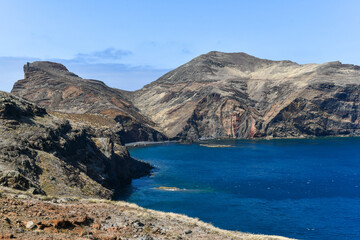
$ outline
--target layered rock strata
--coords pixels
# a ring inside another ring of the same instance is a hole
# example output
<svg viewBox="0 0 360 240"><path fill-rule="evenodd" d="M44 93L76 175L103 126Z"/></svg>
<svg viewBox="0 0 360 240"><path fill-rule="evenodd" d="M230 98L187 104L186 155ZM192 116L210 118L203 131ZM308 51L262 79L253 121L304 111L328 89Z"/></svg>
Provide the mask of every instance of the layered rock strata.
<svg viewBox="0 0 360 240"><path fill-rule="evenodd" d="M61 64L50 62L35 62L24 65L24 72L25 78L16 82L12 90L12 94L19 96L49 110L71 114L99 114L107 116L115 120L117 124L114 130L125 143L139 141L153 141L164 140L165 136L158 132L154 123L147 118L142 116L140 112L129 102L124 97L125 91L111 88L107 86L101 81L88 79L83 79L73 73L69 72L67 68Z"/></svg>
<svg viewBox="0 0 360 240"><path fill-rule="evenodd" d="M244 53L231 53L211 52L200 56L170 72L141 89L133 93L130 97L134 105L144 115L160 126L163 131L168 137L194 141L201 139L228 138L279 137L299 137L344 135L351 136L360 134L359 116L360 66L332 62L323 64L308 64L302 65L289 61L272 61L253 57Z"/></svg>

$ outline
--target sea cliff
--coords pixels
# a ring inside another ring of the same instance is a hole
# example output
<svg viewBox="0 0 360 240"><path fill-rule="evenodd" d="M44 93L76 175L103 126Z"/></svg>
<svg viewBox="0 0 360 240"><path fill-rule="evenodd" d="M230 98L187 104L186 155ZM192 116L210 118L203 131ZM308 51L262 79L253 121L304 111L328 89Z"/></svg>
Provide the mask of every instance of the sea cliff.
<svg viewBox="0 0 360 240"><path fill-rule="evenodd" d="M24 100L4 92L0 92L0 185L17 189L47 195L111 198L117 190L130 183L132 178L140 177L149 174L152 167L148 164L135 160L130 157L126 147L121 145L121 141L117 138L111 128L103 127L94 128L90 125L68 120L59 115L51 115L44 109Z"/></svg>

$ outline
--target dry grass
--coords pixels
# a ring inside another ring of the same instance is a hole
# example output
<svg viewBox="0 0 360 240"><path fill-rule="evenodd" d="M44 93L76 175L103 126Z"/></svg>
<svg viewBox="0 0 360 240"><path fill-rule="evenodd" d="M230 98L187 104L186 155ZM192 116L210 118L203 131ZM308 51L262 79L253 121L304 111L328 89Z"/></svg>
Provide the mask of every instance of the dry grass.
<svg viewBox="0 0 360 240"><path fill-rule="evenodd" d="M0 187L0 196L9 199L16 199L16 201L23 201L25 205L29 205L43 212L42 217L53 219L61 218L68 219L73 215L66 213L70 210L76 214L73 217L86 215L92 218L95 222L101 222L106 218L109 223L103 222L101 229L91 229L99 235L108 233L109 224L117 226L119 231L118 236L127 237L127 239L137 239L134 234L148 234L151 236L162 239L193 239L225 239L258 240L285 240L290 238L275 236L257 235L219 229L208 223L205 223L196 218L191 218L187 216L179 214L162 212L143 208L131 203L120 201L114 201L99 199L85 199L70 197L64 198L60 198L49 196L26 195L20 191ZM65 236L71 235L75 237L77 233L66 230L65 232L56 233ZM143 227L136 227L132 224L137 221L143 222ZM22 236L34 236L30 239L37 239L38 237L29 232ZM29 221L28 216L22 210L19 214ZM187 234L188 230L192 233ZM101 239L109 239L107 238L98 238ZM32 216L31 220L35 219ZM41 220L40 218L35 221Z"/></svg>
<svg viewBox="0 0 360 240"><path fill-rule="evenodd" d="M84 114L66 113L50 111L48 111L48 113L58 118L66 119L75 124L88 125L95 127L107 127L111 128L116 126L116 123L114 119L108 116L100 114Z"/></svg>

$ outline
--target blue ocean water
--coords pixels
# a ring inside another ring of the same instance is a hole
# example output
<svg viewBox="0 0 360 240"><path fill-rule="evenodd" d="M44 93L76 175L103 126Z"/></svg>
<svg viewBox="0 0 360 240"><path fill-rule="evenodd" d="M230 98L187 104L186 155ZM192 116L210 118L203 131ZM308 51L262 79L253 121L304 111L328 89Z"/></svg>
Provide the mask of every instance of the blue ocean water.
<svg viewBox="0 0 360 240"><path fill-rule="evenodd" d="M204 147L198 144L187 145L171 144L130 149L131 157L149 162L157 168L152 176L134 180L126 195L121 198L147 208L185 214L213 224L221 228L246 232L286 236L301 239L360 239L360 138L325 138L313 139L220 141L215 144L231 145L233 147L215 148ZM176 187L181 191L168 191L156 189L161 186Z"/></svg>

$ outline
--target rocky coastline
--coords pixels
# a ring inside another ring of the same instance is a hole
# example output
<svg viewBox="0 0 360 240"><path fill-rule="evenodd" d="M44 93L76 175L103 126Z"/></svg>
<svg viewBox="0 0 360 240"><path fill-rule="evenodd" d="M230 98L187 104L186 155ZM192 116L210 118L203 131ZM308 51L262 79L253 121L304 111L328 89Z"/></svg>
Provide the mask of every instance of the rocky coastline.
<svg viewBox="0 0 360 240"><path fill-rule="evenodd" d="M46 110L27 101L4 92L0 92L0 130L1 136L0 147L0 185L17 189L45 195L70 196L101 198L111 199L118 190L131 183L131 179L148 175L152 168L149 164L132 159L126 149L111 128L103 127L94 128L93 126L66 119L58 115L49 114Z"/></svg>
<svg viewBox="0 0 360 240"><path fill-rule="evenodd" d="M180 215L149 210L124 202L109 201L134 179L150 174L153 167L147 163L131 158L126 148L172 142L199 142L205 147L228 147L209 143L211 139L251 139L296 138L339 136L360 136L360 67L338 62L302 65L289 61L274 61L258 58L242 53L211 52L200 56L172 71L137 91L130 92L108 87L102 81L82 78L71 72L62 64L43 61L28 63L24 66L24 79L17 81L11 93L0 92L0 202L0 239L137 239L141 240L162 239L287 239L282 237L254 235L221 230L197 220Z"/></svg>

